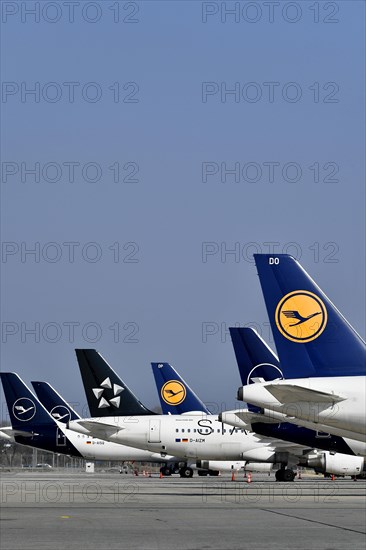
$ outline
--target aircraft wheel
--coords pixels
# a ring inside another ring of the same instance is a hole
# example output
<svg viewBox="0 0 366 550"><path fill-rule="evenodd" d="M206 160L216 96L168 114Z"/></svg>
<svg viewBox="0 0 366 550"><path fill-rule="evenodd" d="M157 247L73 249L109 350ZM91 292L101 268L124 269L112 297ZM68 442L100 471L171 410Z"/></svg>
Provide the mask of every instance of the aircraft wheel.
<svg viewBox="0 0 366 550"><path fill-rule="evenodd" d="M191 478L193 476L193 472L192 468L188 467L187 467L180 469L180 476L183 478Z"/></svg>
<svg viewBox="0 0 366 550"><path fill-rule="evenodd" d="M276 481L283 481L283 474L284 470L282 469L280 469L276 471L275 475Z"/></svg>
<svg viewBox="0 0 366 550"><path fill-rule="evenodd" d="M290 469L286 469L285 471L284 469L284 477L283 481L288 482L293 482L296 476L295 472L294 471Z"/></svg>
<svg viewBox="0 0 366 550"><path fill-rule="evenodd" d="M276 481L289 482L293 482L296 476L295 472L293 470L289 469L284 469L280 468L282 469L277 470L275 475L276 479Z"/></svg>

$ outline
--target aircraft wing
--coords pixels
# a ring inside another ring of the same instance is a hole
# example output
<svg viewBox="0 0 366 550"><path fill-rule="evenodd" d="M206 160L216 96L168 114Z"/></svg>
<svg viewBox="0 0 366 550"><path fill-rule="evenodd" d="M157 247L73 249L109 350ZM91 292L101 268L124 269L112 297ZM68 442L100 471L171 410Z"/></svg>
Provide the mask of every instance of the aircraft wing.
<svg viewBox="0 0 366 550"><path fill-rule="evenodd" d="M264 443L269 442L269 446L279 455L287 455L287 460L293 465L298 463L300 458L312 451L313 451L313 448L308 446L298 444L283 440L270 438L256 434L260 441Z"/></svg>
<svg viewBox="0 0 366 550"><path fill-rule="evenodd" d="M328 403L334 403L343 401L347 398L330 393L323 392L291 384L268 384L264 387L281 403L307 402Z"/></svg>

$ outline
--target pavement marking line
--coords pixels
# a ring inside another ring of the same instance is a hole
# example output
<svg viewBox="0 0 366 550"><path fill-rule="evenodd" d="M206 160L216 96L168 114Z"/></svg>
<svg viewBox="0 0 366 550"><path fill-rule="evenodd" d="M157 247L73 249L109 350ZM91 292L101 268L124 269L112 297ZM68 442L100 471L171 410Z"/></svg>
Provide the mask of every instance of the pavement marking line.
<svg viewBox="0 0 366 550"><path fill-rule="evenodd" d="M301 520L312 523L343 530L345 531L349 531L360 534L365 535L366 531L360 531L353 529L339 526L322 522L316 520L312 520L307 518L295 516L288 514L287 514L273 510L265 509L261 508L261 510L267 512L282 516L288 517L289 518Z"/></svg>

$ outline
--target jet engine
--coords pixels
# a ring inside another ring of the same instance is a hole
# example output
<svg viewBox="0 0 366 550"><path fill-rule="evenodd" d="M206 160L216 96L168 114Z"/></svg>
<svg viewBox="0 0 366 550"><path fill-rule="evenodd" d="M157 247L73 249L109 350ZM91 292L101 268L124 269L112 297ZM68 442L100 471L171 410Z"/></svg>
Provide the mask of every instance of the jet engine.
<svg viewBox="0 0 366 550"><path fill-rule="evenodd" d="M332 454L328 452L320 453L315 455L311 455L307 457L305 465L318 470L323 473L327 473L337 475L347 475L352 476L361 474L364 467L364 458L340 453Z"/></svg>

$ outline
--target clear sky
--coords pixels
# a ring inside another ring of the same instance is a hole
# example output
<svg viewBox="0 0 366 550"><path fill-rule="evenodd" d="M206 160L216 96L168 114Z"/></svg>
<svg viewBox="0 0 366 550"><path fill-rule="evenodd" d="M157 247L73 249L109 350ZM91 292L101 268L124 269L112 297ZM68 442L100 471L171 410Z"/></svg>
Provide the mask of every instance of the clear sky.
<svg viewBox="0 0 366 550"><path fill-rule="evenodd" d="M365 5L363 1L331 2L121 2L109 0L100 2L1 2L2 14L2 341L1 370L18 372L25 380L47 380L71 402L85 403L74 347L96 347L144 403L152 408L158 401L149 361L170 361L204 401L233 408L239 377L226 328L235 323L255 326L269 340L268 319L252 259L252 252L287 251L295 255L361 335L365 337L365 177L364 150Z"/></svg>

